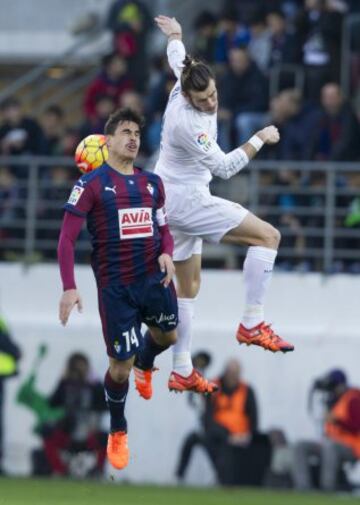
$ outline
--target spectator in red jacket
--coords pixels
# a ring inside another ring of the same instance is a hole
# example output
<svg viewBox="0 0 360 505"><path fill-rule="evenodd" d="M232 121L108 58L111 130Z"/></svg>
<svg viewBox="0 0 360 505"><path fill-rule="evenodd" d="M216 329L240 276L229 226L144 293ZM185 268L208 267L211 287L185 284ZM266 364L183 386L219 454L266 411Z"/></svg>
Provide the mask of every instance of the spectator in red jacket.
<svg viewBox="0 0 360 505"><path fill-rule="evenodd" d="M128 74L127 64L124 58L117 54L109 54L103 58L101 73L90 83L85 95L84 106L86 116L91 120L96 114L96 106L97 98L101 95L107 95L114 98L115 102L119 103L121 96L125 91L133 89L133 84Z"/></svg>

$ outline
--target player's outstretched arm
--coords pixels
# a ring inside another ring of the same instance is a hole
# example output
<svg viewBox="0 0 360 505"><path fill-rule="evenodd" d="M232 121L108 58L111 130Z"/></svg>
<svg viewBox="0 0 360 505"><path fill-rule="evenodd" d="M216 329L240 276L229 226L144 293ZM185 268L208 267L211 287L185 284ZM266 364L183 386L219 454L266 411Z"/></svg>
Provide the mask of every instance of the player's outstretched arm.
<svg viewBox="0 0 360 505"><path fill-rule="evenodd" d="M61 297L59 305L59 318L62 324L66 326L70 313L76 304L80 313L82 310L82 301L76 287L74 273L74 255L75 243L84 222L84 218L74 215L66 211L63 221L58 244L58 258L62 282L64 291Z"/></svg>
<svg viewBox="0 0 360 505"><path fill-rule="evenodd" d="M182 29L180 24L174 17L172 18L162 15L158 15L160 16L155 17L155 21L160 30L168 37L168 43L172 40L182 40Z"/></svg>
<svg viewBox="0 0 360 505"><path fill-rule="evenodd" d="M167 54L169 65L172 69L176 77L179 79L181 74L186 53L184 45L182 41L182 29L180 23L176 19L161 15L155 17L155 21L160 30L166 35L168 39Z"/></svg>

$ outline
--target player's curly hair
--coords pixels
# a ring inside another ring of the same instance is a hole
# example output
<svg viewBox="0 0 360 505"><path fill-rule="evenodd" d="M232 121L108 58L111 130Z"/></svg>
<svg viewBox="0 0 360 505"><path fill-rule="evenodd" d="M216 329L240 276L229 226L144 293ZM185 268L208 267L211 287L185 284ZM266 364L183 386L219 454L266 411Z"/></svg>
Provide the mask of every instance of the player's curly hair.
<svg viewBox="0 0 360 505"><path fill-rule="evenodd" d="M133 122L138 125L141 130L144 127L145 123L144 117L140 114L134 110L130 108L120 108L111 114L108 119L105 125L104 130L104 135L114 135L117 127L121 123L127 121Z"/></svg>
<svg viewBox="0 0 360 505"><path fill-rule="evenodd" d="M183 93L187 93L190 91L204 91L208 86L211 79L216 79L210 67L205 63L190 56L187 54L183 62L184 66L181 76L181 85Z"/></svg>

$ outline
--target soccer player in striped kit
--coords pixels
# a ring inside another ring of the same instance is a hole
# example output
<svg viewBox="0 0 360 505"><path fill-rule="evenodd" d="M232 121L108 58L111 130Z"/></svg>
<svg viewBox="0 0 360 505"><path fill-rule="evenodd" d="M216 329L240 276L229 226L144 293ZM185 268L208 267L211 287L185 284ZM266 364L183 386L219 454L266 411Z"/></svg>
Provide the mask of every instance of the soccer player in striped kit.
<svg viewBox="0 0 360 505"><path fill-rule="evenodd" d="M172 261L173 241L166 221L164 188L159 176L133 167L140 145L140 130L143 123L141 116L129 109L120 109L111 115L105 127L109 156L107 163L88 174L81 177L75 185L67 203L58 246L58 256L64 292L60 300L59 315L61 323L65 325L74 306L82 311L82 301L74 279L74 246L85 219L92 243L92 266L97 284L99 309L109 362L109 368L105 376L105 391L111 418L111 426L107 449L108 459L115 468L121 469L128 465L129 453L127 438L127 427L124 411L129 383L129 374L135 362L136 387L143 398L151 398L151 381L146 379L152 372L155 357L175 342L178 313L175 289L172 281L174 266ZM141 332L142 321L149 327L143 338Z"/></svg>

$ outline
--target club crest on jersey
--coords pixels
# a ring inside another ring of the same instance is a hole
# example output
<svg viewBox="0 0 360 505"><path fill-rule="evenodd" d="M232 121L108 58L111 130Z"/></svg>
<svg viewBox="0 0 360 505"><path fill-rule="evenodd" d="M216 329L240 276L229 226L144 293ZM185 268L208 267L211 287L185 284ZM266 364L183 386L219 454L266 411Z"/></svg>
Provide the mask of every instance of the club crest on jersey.
<svg viewBox="0 0 360 505"><path fill-rule="evenodd" d="M119 216L120 238L123 239L131 239L148 237L153 236L153 230L152 209L149 207L143 207L139 208L118 209Z"/></svg>
<svg viewBox="0 0 360 505"><path fill-rule="evenodd" d="M68 203L72 205L76 205L80 198L85 188L80 186L75 185L73 188L73 189L68 200Z"/></svg>
<svg viewBox="0 0 360 505"><path fill-rule="evenodd" d="M210 149L212 145L211 139L208 134L204 133L202 133L197 136L197 144L201 147L203 151L207 153Z"/></svg>
<svg viewBox="0 0 360 505"><path fill-rule="evenodd" d="M150 194L153 195L154 193L154 189L153 185L149 182L146 187Z"/></svg>

